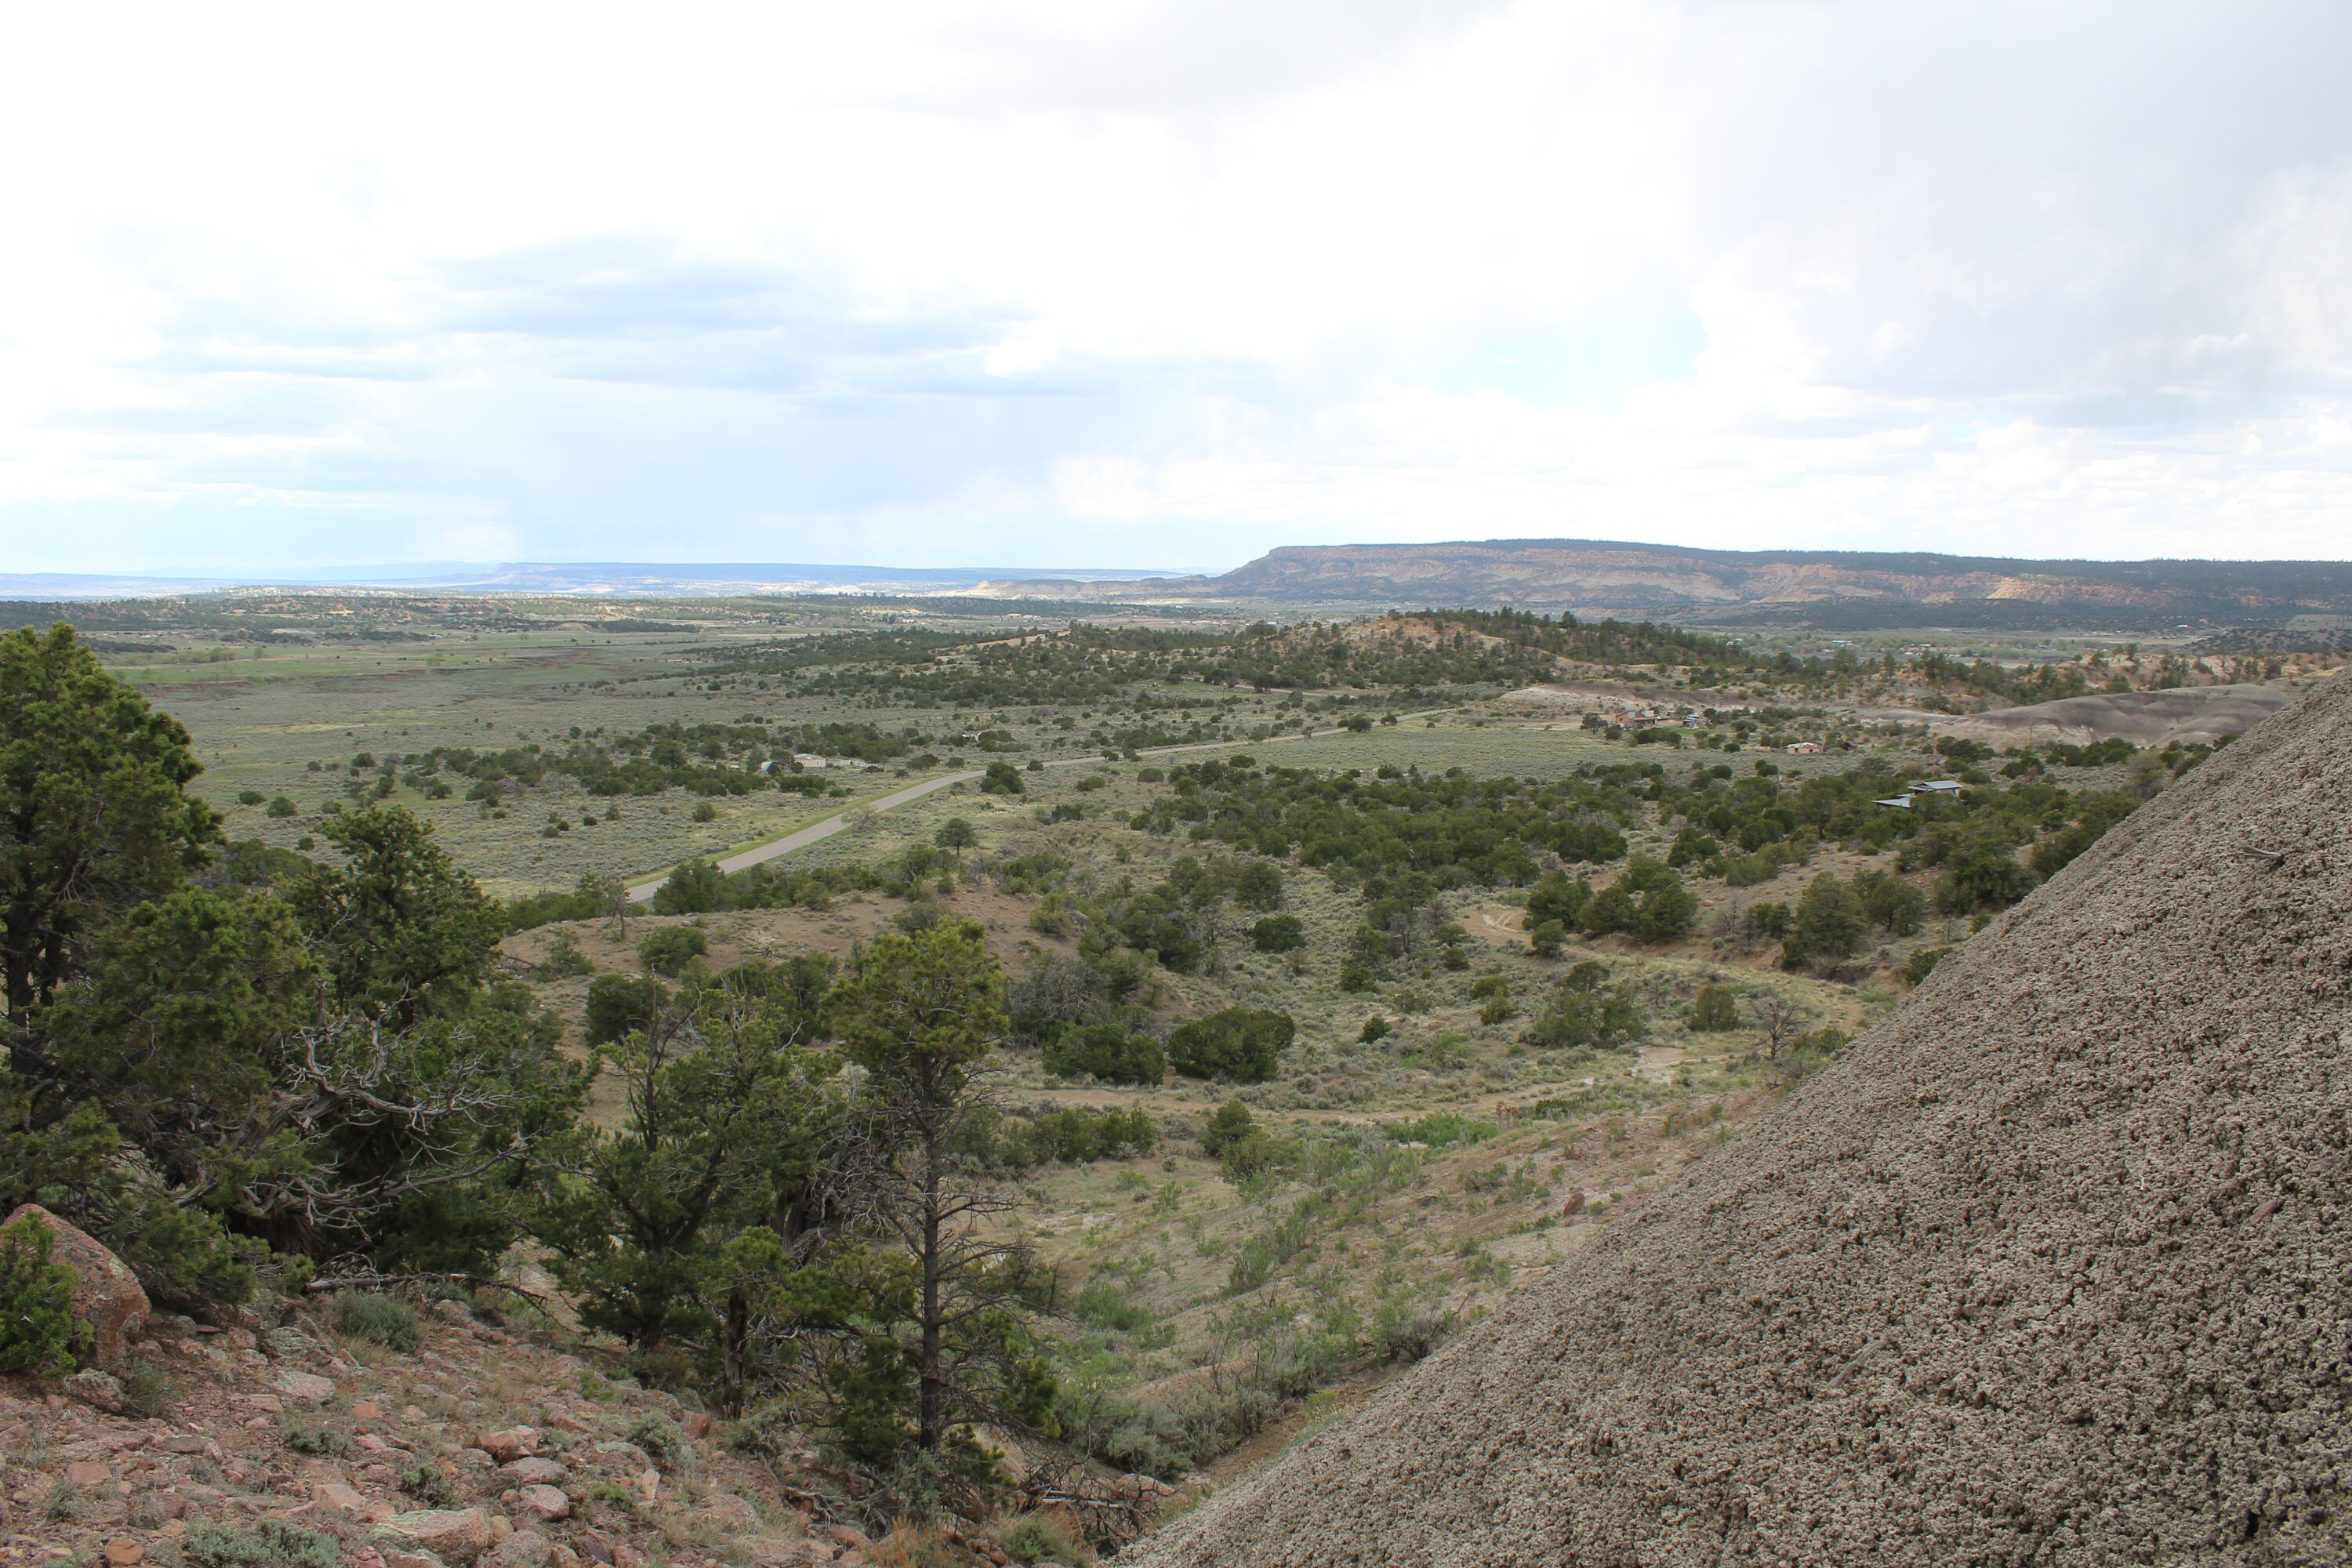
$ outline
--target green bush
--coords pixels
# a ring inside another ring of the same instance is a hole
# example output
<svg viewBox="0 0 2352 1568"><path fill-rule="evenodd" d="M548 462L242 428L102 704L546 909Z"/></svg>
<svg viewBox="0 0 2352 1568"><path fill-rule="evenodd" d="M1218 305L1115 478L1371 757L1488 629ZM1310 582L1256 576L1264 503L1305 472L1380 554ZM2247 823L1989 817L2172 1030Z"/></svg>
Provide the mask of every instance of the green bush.
<svg viewBox="0 0 2352 1568"><path fill-rule="evenodd" d="M261 792L249 789L239 793L236 798L239 804L250 806L264 805L268 797Z"/></svg>
<svg viewBox="0 0 2352 1568"><path fill-rule="evenodd" d="M341 1546L333 1536L303 1530L283 1521L267 1520L249 1527L193 1521L180 1544L184 1568L341 1568Z"/></svg>
<svg viewBox="0 0 2352 1568"><path fill-rule="evenodd" d="M654 931L640 942L638 951L641 961L653 972L675 978L678 975L689 961L707 954L708 943L704 931L693 926L675 926Z"/></svg>
<svg viewBox="0 0 2352 1568"><path fill-rule="evenodd" d="M667 992L653 978L634 979L604 973L590 981L584 1017L584 1030L589 1045L600 1045L622 1040L633 1031L650 1027L656 1011L667 1001Z"/></svg>
<svg viewBox="0 0 2352 1568"><path fill-rule="evenodd" d="M1604 994L1596 989L1579 988L1564 981L1525 1037L1526 1043L1543 1048L1610 1048L1633 1037L1643 1026L1640 1009L1622 989Z"/></svg>
<svg viewBox="0 0 2352 1568"><path fill-rule="evenodd" d="M272 818L285 818L299 815L299 806L288 796L281 795L270 799L265 810L266 816Z"/></svg>
<svg viewBox="0 0 2352 1568"><path fill-rule="evenodd" d="M1567 928L1561 921L1549 920L1534 925L1528 934L1529 950L1536 956L1543 958L1557 958L1561 952L1567 937Z"/></svg>
<svg viewBox="0 0 2352 1568"><path fill-rule="evenodd" d="M1391 1142L1425 1143L1433 1148L1457 1142L1478 1142L1496 1136L1500 1129L1495 1124L1465 1117L1454 1111L1431 1111L1418 1120L1384 1125L1382 1131Z"/></svg>
<svg viewBox="0 0 2352 1568"><path fill-rule="evenodd" d="M1199 1134L1199 1141L1203 1152L1212 1157L1219 1155L1225 1147L1247 1135L1255 1125L1248 1105L1237 1099L1228 1101L1211 1115L1203 1124Z"/></svg>
<svg viewBox="0 0 2352 1568"><path fill-rule="evenodd" d="M637 1419L628 1429L626 1436L665 1470L674 1470L688 1454L688 1440L681 1427L660 1412L649 1412Z"/></svg>
<svg viewBox="0 0 2352 1568"><path fill-rule="evenodd" d="M1375 1015L1367 1018L1361 1027L1359 1037L1359 1043L1374 1043L1391 1033L1392 1026L1385 1017Z"/></svg>
<svg viewBox="0 0 2352 1568"><path fill-rule="evenodd" d="M983 794L1001 795L1019 795L1024 792L1024 784L1019 770L1010 763L999 761L987 763L981 787Z"/></svg>
<svg viewBox="0 0 2352 1568"><path fill-rule="evenodd" d="M1270 1010L1234 1006L1204 1016L1179 1027L1169 1037L1167 1055L1171 1064L1184 1076L1205 1079L1225 1077L1240 1083L1262 1083L1276 1075L1280 1053L1292 1044L1296 1026L1289 1015Z"/></svg>
<svg viewBox="0 0 2352 1568"><path fill-rule="evenodd" d="M1024 1123L1016 1121L1005 1127L1002 1153L1011 1163L1026 1166L1056 1160L1073 1164L1147 1152L1158 1144L1158 1127L1139 1105L1128 1111L1075 1107L1045 1112Z"/></svg>
<svg viewBox="0 0 2352 1568"><path fill-rule="evenodd" d="M1066 1078L1085 1074L1108 1082L1136 1085L1158 1085L1165 1077L1166 1057L1160 1045L1146 1034L1131 1035L1113 1025L1089 1025L1065 1028L1043 1048L1043 1065L1047 1072Z"/></svg>
<svg viewBox="0 0 2352 1568"><path fill-rule="evenodd" d="M1701 989L1694 1003L1688 1026L1696 1032L1719 1032L1738 1028L1738 1021L1735 992L1726 986L1707 986Z"/></svg>
<svg viewBox="0 0 2352 1568"><path fill-rule="evenodd" d="M1916 987L1925 981L1941 960L1952 951L1950 947L1923 948L1912 953L1905 965L1905 975L1908 984Z"/></svg>
<svg viewBox="0 0 2352 1568"><path fill-rule="evenodd" d="M313 1425L290 1416L282 1421L280 1436L284 1446L295 1452L314 1457L349 1458L355 1458L359 1451L355 1443L346 1435L321 1425Z"/></svg>
<svg viewBox="0 0 2352 1568"><path fill-rule="evenodd" d="M998 1548L1021 1563L1054 1563L1071 1568L1092 1562L1093 1555L1081 1536L1071 1532L1061 1515L1048 1513L1024 1513L1009 1520L997 1533Z"/></svg>
<svg viewBox="0 0 2352 1568"><path fill-rule="evenodd" d="M1272 1137L1263 1130L1255 1128L1223 1146L1220 1155L1221 1169L1228 1180L1239 1182L1273 1171L1291 1169L1297 1163L1298 1152L1296 1143Z"/></svg>
<svg viewBox="0 0 2352 1568"><path fill-rule="evenodd" d="M1252 929L1253 944L1257 951L1269 953L1282 953L1306 947L1307 942L1302 923L1296 916L1274 915L1256 920Z"/></svg>
<svg viewBox="0 0 2352 1568"><path fill-rule="evenodd" d="M71 1301L79 1277L70 1266L53 1260L54 1233L30 1215L0 1229L0 1373L58 1376L72 1369L71 1342L89 1331L72 1317Z"/></svg>
<svg viewBox="0 0 2352 1568"><path fill-rule="evenodd" d="M401 1353L412 1353L422 1344L423 1331L418 1313L408 1302L382 1293L343 1290L337 1293L329 1305L327 1317L334 1331L348 1337L366 1339Z"/></svg>
<svg viewBox="0 0 2352 1568"><path fill-rule="evenodd" d="M719 814L714 803L707 799L698 803L693 809L690 815L692 820L698 823L716 822Z"/></svg>

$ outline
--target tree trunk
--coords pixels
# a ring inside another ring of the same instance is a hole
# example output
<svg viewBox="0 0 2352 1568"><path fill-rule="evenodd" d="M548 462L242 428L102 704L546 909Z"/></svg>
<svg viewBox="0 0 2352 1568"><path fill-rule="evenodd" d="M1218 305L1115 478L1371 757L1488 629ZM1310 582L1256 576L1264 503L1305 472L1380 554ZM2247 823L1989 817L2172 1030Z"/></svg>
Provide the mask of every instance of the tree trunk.
<svg viewBox="0 0 2352 1568"><path fill-rule="evenodd" d="M739 1283L730 1289L727 1308L720 1399L722 1413L729 1419L740 1418L744 1404L745 1356L750 1330L749 1289Z"/></svg>
<svg viewBox="0 0 2352 1568"><path fill-rule="evenodd" d="M943 1443L946 1398L942 1364L940 1295L940 1196L941 1150L936 1118L925 1118L922 1225L922 1301L920 1325L922 1337L919 1394L919 1443L926 1452L937 1454Z"/></svg>

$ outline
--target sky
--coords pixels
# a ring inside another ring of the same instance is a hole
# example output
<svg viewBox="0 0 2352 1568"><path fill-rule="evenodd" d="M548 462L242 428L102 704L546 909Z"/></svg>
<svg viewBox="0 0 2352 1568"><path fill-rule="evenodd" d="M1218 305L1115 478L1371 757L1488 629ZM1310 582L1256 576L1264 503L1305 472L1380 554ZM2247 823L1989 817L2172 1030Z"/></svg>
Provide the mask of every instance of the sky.
<svg viewBox="0 0 2352 1568"><path fill-rule="evenodd" d="M1346 0L701 5L82 5L16 9L0 79L0 572L278 572L408 561L751 562L1224 570L1279 545L1528 537L2047 556L2352 558L2352 7L2331 4L1621 3Z"/></svg>

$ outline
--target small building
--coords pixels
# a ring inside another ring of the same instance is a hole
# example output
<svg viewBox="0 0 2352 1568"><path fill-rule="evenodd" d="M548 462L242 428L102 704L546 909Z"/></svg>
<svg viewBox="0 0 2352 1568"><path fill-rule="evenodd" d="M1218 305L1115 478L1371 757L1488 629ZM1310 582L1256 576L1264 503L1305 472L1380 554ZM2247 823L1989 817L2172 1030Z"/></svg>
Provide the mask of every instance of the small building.
<svg viewBox="0 0 2352 1568"><path fill-rule="evenodd" d="M1784 749L1787 754L1795 755L1816 754L1822 751L1822 746L1816 742L1803 741L1788 744Z"/></svg>
<svg viewBox="0 0 2352 1568"><path fill-rule="evenodd" d="M1874 804L1885 807L1908 810L1911 806L1913 798L1908 793L1900 796L1877 800Z"/></svg>
<svg viewBox="0 0 2352 1568"><path fill-rule="evenodd" d="M1959 781L1947 780L1922 783L1911 787L1916 792L1954 797L1965 787Z"/></svg>

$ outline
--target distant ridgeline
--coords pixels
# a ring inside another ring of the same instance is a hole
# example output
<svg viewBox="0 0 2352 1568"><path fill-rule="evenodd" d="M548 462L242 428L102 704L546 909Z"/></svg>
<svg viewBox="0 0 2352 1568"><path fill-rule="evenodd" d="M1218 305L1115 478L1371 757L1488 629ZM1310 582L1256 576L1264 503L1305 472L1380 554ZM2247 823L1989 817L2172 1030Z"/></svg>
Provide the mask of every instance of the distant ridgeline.
<svg viewBox="0 0 2352 1568"><path fill-rule="evenodd" d="M1531 539L1401 544L1283 547L1223 575L1116 583L1007 583L995 587L1082 599L1148 599L1376 606L1435 602L1582 609L1728 625L1792 624L1838 629L1923 626L2001 630L2055 629L2153 630L2191 626L2284 625L2296 616L2352 614L2352 562L2042 561L1906 552L1706 550L1620 542Z"/></svg>

